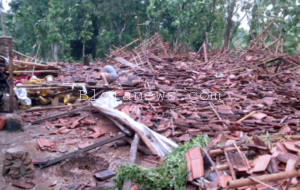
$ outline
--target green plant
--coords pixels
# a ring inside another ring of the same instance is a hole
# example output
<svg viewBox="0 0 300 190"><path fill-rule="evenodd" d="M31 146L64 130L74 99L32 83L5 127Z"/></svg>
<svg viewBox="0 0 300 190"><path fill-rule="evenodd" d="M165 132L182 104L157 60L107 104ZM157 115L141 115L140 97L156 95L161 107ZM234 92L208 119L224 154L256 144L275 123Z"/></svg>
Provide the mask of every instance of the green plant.
<svg viewBox="0 0 300 190"><path fill-rule="evenodd" d="M150 170L140 167L136 165L129 165L129 164L121 166L117 171L116 176L113 180L116 185L115 188L118 189L122 189L123 182L127 179L132 179L135 184L141 189L145 190L160 189L167 189L171 187L178 190L182 189L186 189L187 175L187 167L185 158L185 154L190 148L194 147L198 147L201 149L207 146L210 141L209 137L206 135L201 135L203 136L198 136L189 141L185 142L186 143L181 145L176 149L172 150L170 154L166 156L165 160L156 168Z"/></svg>
<svg viewBox="0 0 300 190"><path fill-rule="evenodd" d="M86 57L90 60L94 59L93 58L93 55L92 54L88 54L84 56Z"/></svg>
<svg viewBox="0 0 300 190"><path fill-rule="evenodd" d="M64 55L63 60L64 62L73 63L75 62L74 58L70 56Z"/></svg>

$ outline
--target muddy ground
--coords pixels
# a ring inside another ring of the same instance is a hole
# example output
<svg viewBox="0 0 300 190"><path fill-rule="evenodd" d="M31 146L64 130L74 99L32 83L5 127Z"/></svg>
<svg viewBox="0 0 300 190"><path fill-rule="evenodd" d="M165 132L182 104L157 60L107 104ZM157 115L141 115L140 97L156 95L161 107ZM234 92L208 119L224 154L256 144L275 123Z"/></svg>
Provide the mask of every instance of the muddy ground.
<svg viewBox="0 0 300 190"><path fill-rule="evenodd" d="M20 188L13 187L10 181L6 181L2 174L3 163L6 150L12 147L21 147L26 149L33 158L45 158L52 159L79 149L77 145L65 145L65 142L73 140L77 140L79 143L87 141L94 143L112 137L109 135L118 133L119 129L104 116L102 116L98 113L90 114L92 113L87 111L80 114L96 121L96 126L101 127L101 131L106 134L96 139L87 138L87 135L83 136L66 134L50 135L51 130L46 128L45 124L39 125L32 125L26 121L24 124L24 131L10 132L4 130L0 131L0 190L16 190ZM128 162L130 149L130 145L116 148L113 146L115 142L113 142L89 151L88 154L82 155L78 158L67 160L47 168L41 169L37 166L35 166L35 178L31 181L36 184L35 190L59 190L67 187L74 183L88 184L96 187L97 180L92 175L102 167L107 167L116 171L117 167ZM51 142L55 141L57 150L66 151L66 153L41 151L37 142L38 139L46 139ZM140 163L144 156L139 151L136 163ZM58 111L50 111L46 115L56 114ZM88 127L79 127L82 131L88 130ZM74 118L65 117L64 119L74 120ZM50 122L55 122L55 120L51 120Z"/></svg>

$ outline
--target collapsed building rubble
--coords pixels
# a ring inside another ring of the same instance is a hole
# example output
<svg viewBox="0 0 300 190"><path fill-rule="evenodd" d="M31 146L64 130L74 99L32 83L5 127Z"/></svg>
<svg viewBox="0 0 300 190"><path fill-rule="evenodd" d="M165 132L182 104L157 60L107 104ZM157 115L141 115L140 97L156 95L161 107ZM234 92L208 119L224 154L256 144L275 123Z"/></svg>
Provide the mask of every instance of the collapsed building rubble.
<svg viewBox="0 0 300 190"><path fill-rule="evenodd" d="M157 33L133 48L129 48L140 41L136 40L126 46L112 50L106 62L118 69L119 79L108 87L99 82L102 63L86 66L80 64L60 63L50 63L46 65L14 60L15 68L22 68L23 64L32 72L16 69L13 74L26 75L15 81L16 87L26 89L27 96L32 102L21 108L30 108L21 114L24 121L34 124L39 124L48 129L49 133L38 139L36 143L42 151L67 153L65 155L49 160L34 159L42 168L55 164L77 154L96 148L104 144L122 138L133 147L130 153L130 164L135 163L136 150L153 155L143 160L142 164L153 167L179 143L183 143L198 135L207 134L213 141L203 150L193 148L187 152L186 157L188 168L189 189L195 189L199 186L204 189L250 189L295 189L299 188L298 177L300 177L299 166L299 117L300 59L299 54L294 56L283 53L281 40L277 39L267 46L261 36L266 35L267 27L246 50L221 49L217 52L210 50L205 41L198 52L189 52L185 42L175 51L171 50L170 43L165 43ZM100 141L93 141L105 134L100 127L95 126L97 121L84 114L83 110L105 115L121 130L121 134L109 133L110 138ZM66 134L65 146L77 145L79 149L73 152L46 139L50 136ZM99 103L98 99L106 91L115 92L119 105L114 102L114 108L107 106L108 101ZM95 173L95 177L102 180L110 179L116 173L106 168ZM83 184L72 184L68 189L86 189L91 188ZM211 166L210 170L204 170L203 160L208 160ZM203 178L214 173L215 178L210 182ZM130 189L134 181L124 182L124 187ZM81 138L73 141L72 136Z"/></svg>

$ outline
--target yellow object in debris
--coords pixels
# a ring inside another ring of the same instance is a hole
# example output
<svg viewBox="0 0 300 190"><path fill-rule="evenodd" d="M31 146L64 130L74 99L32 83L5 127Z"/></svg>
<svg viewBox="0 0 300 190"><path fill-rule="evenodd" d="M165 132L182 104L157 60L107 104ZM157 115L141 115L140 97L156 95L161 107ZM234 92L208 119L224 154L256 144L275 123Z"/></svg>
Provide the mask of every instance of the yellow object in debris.
<svg viewBox="0 0 300 190"><path fill-rule="evenodd" d="M30 108L32 109L43 108L39 106L35 106Z"/></svg>
<svg viewBox="0 0 300 190"><path fill-rule="evenodd" d="M64 100L64 104L68 105L66 104L70 103L74 103L76 100L78 98L69 94L67 94L66 96L65 94Z"/></svg>
<svg viewBox="0 0 300 190"><path fill-rule="evenodd" d="M31 105L20 105L19 108L22 109L27 109L31 108Z"/></svg>
<svg viewBox="0 0 300 190"><path fill-rule="evenodd" d="M82 95L80 98L80 100L88 100L89 98L89 96L87 95Z"/></svg>
<svg viewBox="0 0 300 190"><path fill-rule="evenodd" d="M41 95L45 97L54 97L55 92L52 90L41 90Z"/></svg>
<svg viewBox="0 0 300 190"><path fill-rule="evenodd" d="M41 104L46 105L50 103L52 101L48 98L45 98L41 96L39 96L39 101L40 99Z"/></svg>
<svg viewBox="0 0 300 190"><path fill-rule="evenodd" d="M36 84L41 82L41 80L34 76L32 77L31 78L28 82L28 84ZM34 94L39 93L39 91L33 90L28 90L26 91L30 94Z"/></svg>
<svg viewBox="0 0 300 190"><path fill-rule="evenodd" d="M45 97L47 96L47 90L41 90L41 95Z"/></svg>
<svg viewBox="0 0 300 190"><path fill-rule="evenodd" d="M28 83L31 84L35 84L41 82L41 80L37 78L33 78L35 79L30 79Z"/></svg>

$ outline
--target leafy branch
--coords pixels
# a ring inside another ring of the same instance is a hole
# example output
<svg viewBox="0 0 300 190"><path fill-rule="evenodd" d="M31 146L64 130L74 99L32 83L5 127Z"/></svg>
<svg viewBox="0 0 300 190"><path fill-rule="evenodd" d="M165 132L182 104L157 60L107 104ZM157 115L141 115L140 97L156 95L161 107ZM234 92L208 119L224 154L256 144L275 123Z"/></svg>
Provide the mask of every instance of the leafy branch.
<svg viewBox="0 0 300 190"><path fill-rule="evenodd" d="M185 158L185 154L189 149L194 147L198 147L202 149L207 146L210 141L209 137L205 134L206 135L198 136L189 141L185 142L186 143L181 145L176 149L172 150L171 152L162 163L160 163L158 167L150 170L140 167L136 165L129 165L129 164L121 166L117 171L116 176L113 180L116 185L114 189L122 189L123 181L127 179L131 179L140 189L146 190L161 189L165 189L172 188L180 190L180 189L184 190L186 189L187 175L187 167Z"/></svg>

